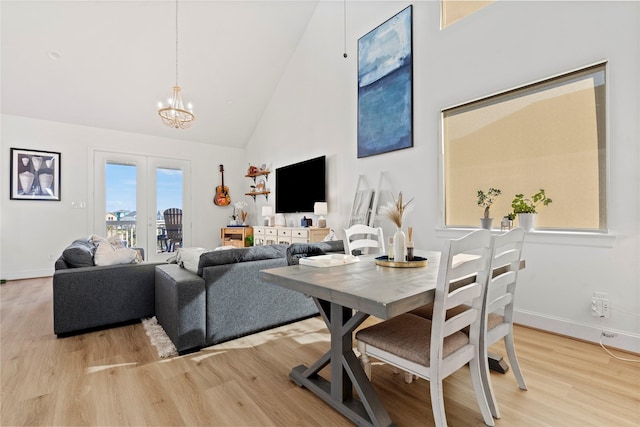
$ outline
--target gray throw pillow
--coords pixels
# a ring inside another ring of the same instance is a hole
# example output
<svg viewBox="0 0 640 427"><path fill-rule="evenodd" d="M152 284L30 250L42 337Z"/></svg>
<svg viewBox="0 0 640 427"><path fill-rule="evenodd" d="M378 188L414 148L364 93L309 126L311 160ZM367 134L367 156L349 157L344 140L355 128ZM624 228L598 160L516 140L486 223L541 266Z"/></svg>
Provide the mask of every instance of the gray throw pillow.
<svg viewBox="0 0 640 427"><path fill-rule="evenodd" d="M74 268L94 266L94 255L96 249L92 242L86 239L77 239L62 252L62 257L69 267Z"/></svg>

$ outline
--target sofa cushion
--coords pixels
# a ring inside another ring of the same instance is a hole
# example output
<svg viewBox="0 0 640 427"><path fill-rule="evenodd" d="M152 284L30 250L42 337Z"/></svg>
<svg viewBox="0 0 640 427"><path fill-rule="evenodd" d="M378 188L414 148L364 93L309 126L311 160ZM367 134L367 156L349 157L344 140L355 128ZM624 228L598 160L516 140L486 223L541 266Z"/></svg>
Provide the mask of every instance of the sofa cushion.
<svg viewBox="0 0 640 427"><path fill-rule="evenodd" d="M94 266L94 256L96 248L90 240L86 239L76 239L62 252L62 257L69 267L74 268Z"/></svg>
<svg viewBox="0 0 640 427"><path fill-rule="evenodd" d="M211 266L251 261L271 259L281 258L285 258L288 245L281 244L257 246L242 248L235 248L230 250L214 251L205 252L201 255L199 260L197 274L202 277L204 268Z"/></svg>

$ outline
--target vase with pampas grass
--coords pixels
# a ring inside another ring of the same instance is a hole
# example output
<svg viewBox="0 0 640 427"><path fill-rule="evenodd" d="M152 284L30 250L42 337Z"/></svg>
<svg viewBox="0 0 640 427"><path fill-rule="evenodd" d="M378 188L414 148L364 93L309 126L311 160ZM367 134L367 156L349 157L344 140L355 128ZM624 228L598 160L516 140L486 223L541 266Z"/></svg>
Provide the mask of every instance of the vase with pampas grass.
<svg viewBox="0 0 640 427"><path fill-rule="evenodd" d="M394 235L393 242L394 262L402 262L406 261L406 236L402 229L402 225L405 218L412 208L411 203L414 200L412 199L405 203L403 201L403 197L402 192L400 192L397 199L392 202L387 202L387 204L381 207L380 212L389 219L396 225L397 229Z"/></svg>

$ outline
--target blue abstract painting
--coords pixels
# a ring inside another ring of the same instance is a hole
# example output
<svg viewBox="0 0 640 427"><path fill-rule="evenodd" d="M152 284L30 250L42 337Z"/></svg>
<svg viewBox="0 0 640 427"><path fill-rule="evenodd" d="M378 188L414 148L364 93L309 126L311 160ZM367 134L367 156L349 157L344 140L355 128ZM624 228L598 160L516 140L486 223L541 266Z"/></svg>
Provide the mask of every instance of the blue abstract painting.
<svg viewBox="0 0 640 427"><path fill-rule="evenodd" d="M412 5L408 7L358 40L358 158L366 157L413 146L412 115Z"/></svg>

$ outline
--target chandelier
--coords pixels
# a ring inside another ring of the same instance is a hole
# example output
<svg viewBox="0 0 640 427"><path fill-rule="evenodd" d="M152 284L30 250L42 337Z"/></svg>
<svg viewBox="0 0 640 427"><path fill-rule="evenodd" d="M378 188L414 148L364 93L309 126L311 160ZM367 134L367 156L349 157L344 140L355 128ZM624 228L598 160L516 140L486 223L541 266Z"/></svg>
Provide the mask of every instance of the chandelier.
<svg viewBox="0 0 640 427"><path fill-rule="evenodd" d="M190 102L185 109L180 92L182 90L178 84L178 0L176 0L176 21L175 25L176 33L176 52L175 56L176 60L176 82L173 91L172 97L169 99L167 107L163 107L162 103L158 103L160 108L158 112L164 124L169 127L184 129L190 127L195 117Z"/></svg>

